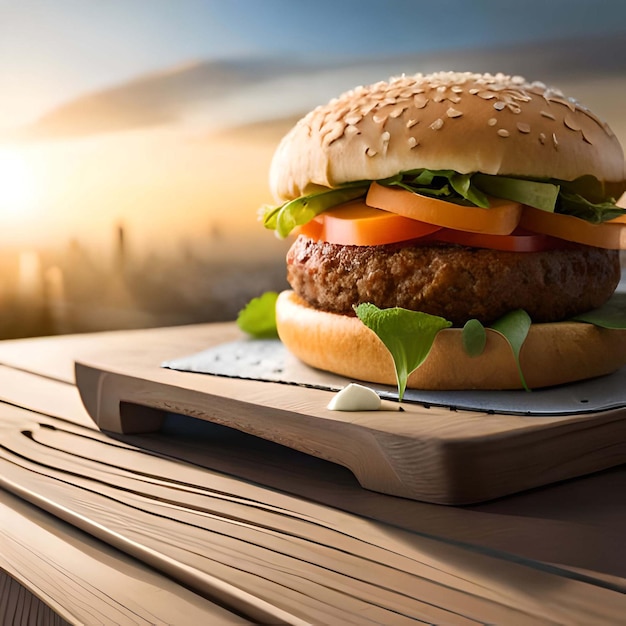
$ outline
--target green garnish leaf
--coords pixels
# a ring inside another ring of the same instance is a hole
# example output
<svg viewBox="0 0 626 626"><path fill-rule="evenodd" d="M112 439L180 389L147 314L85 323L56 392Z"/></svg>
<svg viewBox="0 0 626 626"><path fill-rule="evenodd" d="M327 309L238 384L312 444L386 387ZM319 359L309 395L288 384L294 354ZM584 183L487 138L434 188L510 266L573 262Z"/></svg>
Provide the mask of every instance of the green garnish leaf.
<svg viewBox="0 0 626 626"><path fill-rule="evenodd" d="M472 178L473 183L485 193L494 197L503 198L549 212L554 212L560 187L555 184L508 177L480 174L475 174Z"/></svg>
<svg viewBox="0 0 626 626"><path fill-rule="evenodd" d="M449 177L452 188L464 198L471 202L478 207L489 208L489 201L485 194L477 187L473 183L473 176L466 174L457 174L455 173Z"/></svg>
<svg viewBox="0 0 626 626"><path fill-rule="evenodd" d="M481 355L485 348L487 338L485 329L482 323L476 319L470 319L465 324L462 331L462 341L465 352L471 357L476 357Z"/></svg>
<svg viewBox="0 0 626 626"><path fill-rule="evenodd" d="M615 218L625 214L626 210L617 206L612 199L595 203L588 200L579 194L566 192L562 190L558 202L558 212L578 217L594 224L598 224Z"/></svg>
<svg viewBox="0 0 626 626"><path fill-rule="evenodd" d="M484 208L489 208L489 202L484 193L473 184L473 177L469 174L460 174L452 170L437 170L419 169L405 172L390 178L377 181L380 185L389 186L397 186L414 193L434 197L461 204L466 203Z"/></svg>
<svg viewBox="0 0 626 626"><path fill-rule="evenodd" d="M380 338L393 357L398 389L399 401L403 399L409 375L419 367L427 357L438 332L453 325L450 321L440 317L396 307L387 309L381 309L370 303L364 303L355 307L356 316Z"/></svg>
<svg viewBox="0 0 626 626"><path fill-rule="evenodd" d="M521 348L528 334L531 324L531 319L527 312L521 309L508 312L489 327L500 334L509 344L512 350L523 386L526 391L530 391L527 385L520 365L519 356Z"/></svg>
<svg viewBox="0 0 626 626"><path fill-rule="evenodd" d="M289 201L278 207L264 207L261 219L265 227L275 231L279 237L286 238L297 226L305 224L324 211L332 207L365 195L370 182L359 182L355 184L325 191L312 193Z"/></svg>
<svg viewBox="0 0 626 626"><path fill-rule="evenodd" d="M605 201L609 198L613 198L620 197L624 191L622 183L614 183L598 180L595 176L589 175L585 175L571 181L555 180L548 181L560 185L561 189L569 193L578 194L590 201L596 203Z"/></svg>
<svg viewBox="0 0 626 626"><path fill-rule="evenodd" d="M597 309L575 316L572 320L592 324L603 328L617 330L626 330L626 293L621 292L619 293L614 293L607 303Z"/></svg>
<svg viewBox="0 0 626 626"><path fill-rule="evenodd" d="M278 292L269 291L264 293L260 296L252 299L248 303L239 313L237 319L237 323L240 329L250 335L256 338L273 338L278 337L275 310Z"/></svg>

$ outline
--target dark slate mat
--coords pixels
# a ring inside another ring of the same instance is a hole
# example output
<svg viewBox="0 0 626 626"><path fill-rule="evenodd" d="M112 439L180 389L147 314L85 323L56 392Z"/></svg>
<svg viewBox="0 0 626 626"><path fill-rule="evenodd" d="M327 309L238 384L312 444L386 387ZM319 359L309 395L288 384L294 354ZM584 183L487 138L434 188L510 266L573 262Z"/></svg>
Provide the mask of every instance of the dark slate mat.
<svg viewBox="0 0 626 626"><path fill-rule="evenodd" d="M558 416L597 412L626 407L626 367L611 375L572 384L527 392L522 390L506 391L433 391L407 390L403 402L448 407L452 409L534 416ZM290 384L335 391L354 381L308 367L295 359L278 340L255 340L249 339L222 344L198 353L166 362L161 366L175 370L234 378ZM377 391L382 399L397 400L397 390L393 387L364 383Z"/></svg>

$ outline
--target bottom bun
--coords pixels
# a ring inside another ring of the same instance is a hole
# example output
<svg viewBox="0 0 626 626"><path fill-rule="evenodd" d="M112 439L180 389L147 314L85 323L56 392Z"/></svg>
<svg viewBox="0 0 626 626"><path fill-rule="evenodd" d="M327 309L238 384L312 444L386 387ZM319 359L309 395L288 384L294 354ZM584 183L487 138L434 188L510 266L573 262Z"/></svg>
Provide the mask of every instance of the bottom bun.
<svg viewBox="0 0 626 626"><path fill-rule="evenodd" d="M313 367L360 381L396 386L396 378L392 357L378 337L355 317L317 310L307 304L292 291L284 291L279 296L276 307L277 328L281 340L288 350L303 362ZM520 352L520 362L528 387L538 388L578 381L611 373L626 364L626 330L607 330L590 324L566 321L546 324L533 324ZM408 379L407 388L431 390L504 389L522 389L521 380L511 348L504 338L494 331L488 330L485 350L479 357L469 357L462 346L462 329L450 328L438 333L427 359Z"/></svg>

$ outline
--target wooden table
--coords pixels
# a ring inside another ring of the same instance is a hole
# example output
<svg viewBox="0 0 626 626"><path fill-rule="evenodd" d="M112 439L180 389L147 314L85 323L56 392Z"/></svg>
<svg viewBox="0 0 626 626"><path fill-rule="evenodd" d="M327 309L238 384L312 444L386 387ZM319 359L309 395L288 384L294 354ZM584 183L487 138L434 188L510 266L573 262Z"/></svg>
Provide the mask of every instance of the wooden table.
<svg viewBox="0 0 626 626"><path fill-rule="evenodd" d="M62 623L83 624L407 624L619 624L626 617L626 470L625 466L478 505L453 507L424 503L363 490L347 469L221 426L172 415L160 433L115 436L98 431L82 405L74 380L74 361L96 352L120 350L133 343L147 351L175 347L179 355L200 349L207 326L91 334L0 342L0 624Z"/></svg>

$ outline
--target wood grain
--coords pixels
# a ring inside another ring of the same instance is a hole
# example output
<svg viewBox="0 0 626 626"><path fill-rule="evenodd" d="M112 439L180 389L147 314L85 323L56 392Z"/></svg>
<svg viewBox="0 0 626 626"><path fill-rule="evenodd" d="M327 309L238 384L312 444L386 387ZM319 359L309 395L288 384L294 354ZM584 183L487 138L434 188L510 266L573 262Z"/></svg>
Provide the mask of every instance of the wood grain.
<svg viewBox="0 0 626 626"><path fill-rule="evenodd" d="M0 545L0 569L6 572L5 585L0 592L0 624L85 624L89 626L101 624L134 625L208 623L220 625L249 624L248 620L197 595L118 551L0 489Z"/></svg>
<svg viewBox="0 0 626 626"><path fill-rule="evenodd" d="M374 623L397 624L412 622L468 624L475 623L537 624L562 623L611 623L626 610L626 595L569 576L547 567L531 567L373 521L141 449L88 428L6 406L1 410L3 423L0 473L2 486L214 601L232 608L259 623Z"/></svg>
<svg viewBox="0 0 626 626"><path fill-rule="evenodd" d="M175 412L235 428L349 468L364 488L384 493L441 504L469 504L487 500L618 465L626 461L626 409L576 415L548 417L506 415L464 411L405 403L403 413L396 410L342 413L325 409L332 392L298 386L172 371L159 366L184 346L162 345L143 351L131 341L125 348L80 358L76 365L76 380L86 409L101 429L119 433L151 432L160 429L164 412ZM203 328L205 347L221 342L225 331L237 332L223 325L210 336Z"/></svg>
<svg viewBox="0 0 626 626"><path fill-rule="evenodd" d="M0 624L15 626L28 626L32 625L49 626L71 626L70 622L66 621L26 588L0 568Z"/></svg>

